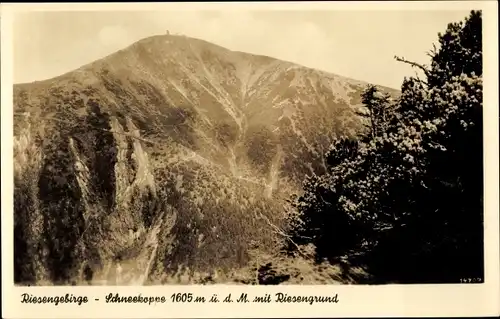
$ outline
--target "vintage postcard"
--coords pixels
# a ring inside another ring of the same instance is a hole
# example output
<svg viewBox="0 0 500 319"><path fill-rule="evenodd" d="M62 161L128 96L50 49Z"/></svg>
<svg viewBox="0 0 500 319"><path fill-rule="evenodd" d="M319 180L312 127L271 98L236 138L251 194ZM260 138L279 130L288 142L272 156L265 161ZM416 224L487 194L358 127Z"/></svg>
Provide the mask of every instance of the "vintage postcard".
<svg viewBox="0 0 500 319"><path fill-rule="evenodd" d="M1 4L2 197L2 316L6 318L154 318L436 316L499 315L498 25L496 1L422 2L338 2L39 4Z"/></svg>

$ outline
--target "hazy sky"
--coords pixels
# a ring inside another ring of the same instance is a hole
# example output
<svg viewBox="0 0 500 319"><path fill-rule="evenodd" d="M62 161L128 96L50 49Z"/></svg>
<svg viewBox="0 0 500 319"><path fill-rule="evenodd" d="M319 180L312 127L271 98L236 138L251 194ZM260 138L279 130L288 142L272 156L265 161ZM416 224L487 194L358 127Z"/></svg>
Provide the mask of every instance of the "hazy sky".
<svg viewBox="0 0 500 319"><path fill-rule="evenodd" d="M148 12L91 12L36 12L16 13L14 23L14 83L47 79L72 70L123 48L142 38L164 33L167 29L171 32L199 38L218 44L232 50L242 51L270 56L361 80L398 88L404 76L413 75L415 71L408 66L394 60L394 54L423 64L428 61L426 53L437 40L437 33L445 30L448 23L461 20L468 15L468 11L334 11L170 11Z"/></svg>

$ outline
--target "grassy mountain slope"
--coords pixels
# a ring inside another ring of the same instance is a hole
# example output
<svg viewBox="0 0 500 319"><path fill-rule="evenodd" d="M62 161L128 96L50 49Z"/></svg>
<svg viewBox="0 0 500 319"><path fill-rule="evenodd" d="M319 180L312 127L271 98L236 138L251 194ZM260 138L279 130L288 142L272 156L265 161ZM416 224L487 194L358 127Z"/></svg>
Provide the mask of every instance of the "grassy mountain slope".
<svg viewBox="0 0 500 319"><path fill-rule="evenodd" d="M165 35L146 38L126 48L74 71L49 80L14 86L15 174L15 280L19 283L129 283L138 284L168 282L178 274L196 275L203 281L246 267L254 261L252 253L262 256L277 249L285 238L280 233L286 225L287 198L297 190L306 174L321 174L325 168L323 156L335 136L356 134L362 124L352 111L359 106L361 92L365 83L271 58L232 51L201 40L180 36Z"/></svg>

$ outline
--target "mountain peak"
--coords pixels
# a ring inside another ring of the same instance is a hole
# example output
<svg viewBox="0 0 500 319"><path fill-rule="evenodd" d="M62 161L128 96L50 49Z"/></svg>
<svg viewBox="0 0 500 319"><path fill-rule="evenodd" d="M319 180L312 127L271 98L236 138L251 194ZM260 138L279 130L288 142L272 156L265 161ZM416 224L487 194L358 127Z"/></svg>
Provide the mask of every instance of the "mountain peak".
<svg viewBox="0 0 500 319"><path fill-rule="evenodd" d="M89 263L98 279L104 272L101 265L135 263L138 269L146 269L137 278L149 278L162 268L168 272L183 267L204 271L243 265L248 258L249 238L257 238L261 247L270 247L275 235L265 220L277 225L287 198L300 190L300 185L307 175L323 173L326 168L324 155L337 136L355 136L364 127L354 111L359 105L364 83L273 58L232 51L206 41L178 35L165 34L145 38L109 56L50 80L14 86L16 153L22 164L31 159L37 163L18 167L18 171L33 177L37 181L22 187L31 187L30 194L39 194L32 211L45 213L42 219L72 220L88 232L84 235L57 228L45 231L77 238L85 248L82 256L73 256L71 262L60 266L62 279ZM206 251L220 252L217 258L207 257ZM66 252L54 251L65 256Z"/></svg>

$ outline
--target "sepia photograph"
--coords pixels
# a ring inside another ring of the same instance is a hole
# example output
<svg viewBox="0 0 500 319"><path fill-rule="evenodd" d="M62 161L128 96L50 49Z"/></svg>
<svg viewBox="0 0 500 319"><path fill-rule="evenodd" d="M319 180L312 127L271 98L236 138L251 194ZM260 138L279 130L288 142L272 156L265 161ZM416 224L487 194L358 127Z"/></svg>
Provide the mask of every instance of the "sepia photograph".
<svg viewBox="0 0 500 319"><path fill-rule="evenodd" d="M274 10L254 9L231 11L201 9L197 10L18 11L12 16L13 137L13 226L13 277L15 286L148 286L181 285L357 285L485 283L484 211L483 82L483 10L458 10Z"/></svg>

